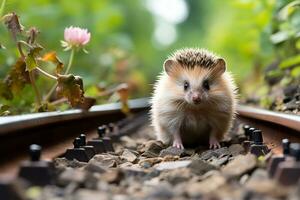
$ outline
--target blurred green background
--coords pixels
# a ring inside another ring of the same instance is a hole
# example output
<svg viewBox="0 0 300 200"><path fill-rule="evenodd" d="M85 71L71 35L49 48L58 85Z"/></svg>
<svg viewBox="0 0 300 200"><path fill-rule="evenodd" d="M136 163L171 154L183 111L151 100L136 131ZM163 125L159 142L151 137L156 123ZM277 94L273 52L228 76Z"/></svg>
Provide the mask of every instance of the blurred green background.
<svg viewBox="0 0 300 200"><path fill-rule="evenodd" d="M70 52L63 52L60 42L63 38L64 28L72 25L88 29L91 33L91 40L86 48L90 54L77 53L74 62L71 72L83 77L87 95L92 95L96 92L95 85L100 84L112 85L123 82L128 82L132 89L131 97L149 96L152 90L152 85L162 68L163 61L170 53L179 48L188 47L197 47L206 48L222 56L227 60L228 68L233 73L242 93L250 86L246 82L255 79L260 80L260 71L270 64L283 57L290 57L298 54L298 49L296 43L299 36L300 15L298 10L281 11L288 3L300 1L276 0L208 0L124 0L120 1L106 0L91 0L87 1L77 0L8 0L5 9L5 13L14 11L20 16L21 22L26 28L33 26L37 27L41 33L38 40L48 51L55 50L66 64ZM0 29L0 42L6 46L6 50L0 50L0 79L3 79L10 66L14 63L18 55L10 36L3 24ZM30 86L26 86L22 99L23 105L29 102L33 95ZM45 82L46 88L51 87L52 83Z"/></svg>

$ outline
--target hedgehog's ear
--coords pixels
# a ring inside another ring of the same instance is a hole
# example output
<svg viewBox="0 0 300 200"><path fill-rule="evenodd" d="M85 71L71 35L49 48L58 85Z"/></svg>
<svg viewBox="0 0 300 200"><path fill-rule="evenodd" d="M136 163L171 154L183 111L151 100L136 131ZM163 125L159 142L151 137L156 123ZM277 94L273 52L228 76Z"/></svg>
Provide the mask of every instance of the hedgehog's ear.
<svg viewBox="0 0 300 200"><path fill-rule="evenodd" d="M219 58L218 60L217 58L217 62L216 65L213 67L212 74L215 78L216 77L221 76L226 70L226 63L224 59L223 58Z"/></svg>
<svg viewBox="0 0 300 200"><path fill-rule="evenodd" d="M164 63L164 66L163 64L165 72L169 75L171 75L172 71L173 71L177 64L176 61L175 61L171 59L167 59Z"/></svg>

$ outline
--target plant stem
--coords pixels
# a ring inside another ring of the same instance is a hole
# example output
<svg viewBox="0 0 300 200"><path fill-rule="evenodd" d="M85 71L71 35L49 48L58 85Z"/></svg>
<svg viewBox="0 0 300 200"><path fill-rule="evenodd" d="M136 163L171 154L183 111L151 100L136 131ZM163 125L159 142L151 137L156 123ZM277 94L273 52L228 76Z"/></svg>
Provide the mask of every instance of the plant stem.
<svg viewBox="0 0 300 200"><path fill-rule="evenodd" d="M0 8L0 19L2 16L4 11L5 3L6 5L6 0L3 0Z"/></svg>
<svg viewBox="0 0 300 200"><path fill-rule="evenodd" d="M22 49L22 45L23 45L29 48L32 48L32 46L24 41L22 40L21 40L17 42L17 47L20 54L23 59L25 58L25 55Z"/></svg>
<svg viewBox="0 0 300 200"><path fill-rule="evenodd" d="M66 98L63 98L56 100L52 102L51 101L51 105L55 105L54 106L68 101L68 99Z"/></svg>
<svg viewBox="0 0 300 200"><path fill-rule="evenodd" d="M22 46L20 42L17 42L17 44L18 50L23 60L24 58L25 60L25 54L23 53Z"/></svg>
<svg viewBox="0 0 300 200"><path fill-rule="evenodd" d="M57 81L54 86L53 84L53 86L48 93L44 99L46 101L48 101L52 94L56 88L58 84L57 85Z"/></svg>
<svg viewBox="0 0 300 200"><path fill-rule="evenodd" d="M35 92L36 96L36 101L38 106L42 105L41 104L41 97L38 89L35 83L35 79L33 74L31 70L29 73L29 75L30 81Z"/></svg>
<svg viewBox="0 0 300 200"><path fill-rule="evenodd" d="M75 52L75 51L74 47L71 51L71 52L68 64L67 68L64 74L64 75L68 74L72 65Z"/></svg>
<svg viewBox="0 0 300 200"><path fill-rule="evenodd" d="M35 79L34 75L32 71L29 71L29 76L30 82L34 90L36 97L36 102L39 107L41 104L41 96L39 91L35 83ZM25 55L22 49L22 45L24 45L30 48L32 46L30 45L24 41L22 41L22 40L17 42L17 47L20 54L23 60L24 58L25 60ZM3 1L1 7L2 10ZM0 11L1 13L1 10Z"/></svg>
<svg viewBox="0 0 300 200"><path fill-rule="evenodd" d="M36 67L37 70L46 76L52 79L57 80L57 77L54 76L45 71L38 67Z"/></svg>
<svg viewBox="0 0 300 200"><path fill-rule="evenodd" d="M68 63L66 71L65 70L64 75L68 74L72 65L73 60L75 52L75 51L74 47L71 51L71 52ZM45 99L47 102L56 88L58 84L56 82L55 84L48 93L45 98Z"/></svg>

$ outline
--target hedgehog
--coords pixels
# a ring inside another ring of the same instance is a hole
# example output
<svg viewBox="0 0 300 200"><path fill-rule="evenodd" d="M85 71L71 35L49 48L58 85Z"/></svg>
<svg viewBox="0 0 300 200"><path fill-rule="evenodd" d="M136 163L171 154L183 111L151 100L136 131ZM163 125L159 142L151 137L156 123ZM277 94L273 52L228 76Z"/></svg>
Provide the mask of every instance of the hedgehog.
<svg viewBox="0 0 300 200"><path fill-rule="evenodd" d="M235 118L237 99L237 88L233 80L231 73L227 71L226 63L224 59L205 49L191 48L184 48L176 51L164 61L162 73L158 77L158 79L154 85L154 91L151 100L151 110L150 112L152 125L156 134L156 138L166 144L168 144L180 149L184 149L184 147L194 147L208 144L211 149L220 148L220 142L229 131Z"/></svg>

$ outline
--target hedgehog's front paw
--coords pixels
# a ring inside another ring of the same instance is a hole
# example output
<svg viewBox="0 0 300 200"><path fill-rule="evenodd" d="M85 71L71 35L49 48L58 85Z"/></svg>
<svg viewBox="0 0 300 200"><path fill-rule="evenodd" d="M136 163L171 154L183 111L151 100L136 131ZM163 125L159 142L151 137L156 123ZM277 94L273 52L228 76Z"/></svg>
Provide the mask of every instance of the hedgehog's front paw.
<svg viewBox="0 0 300 200"><path fill-rule="evenodd" d="M176 140L173 141L173 145L172 146L177 148L180 149L184 149L183 145L181 140L176 139Z"/></svg>
<svg viewBox="0 0 300 200"><path fill-rule="evenodd" d="M212 149L216 149L221 148L221 144L220 146L219 142L214 135L211 135L209 139L209 148Z"/></svg>

